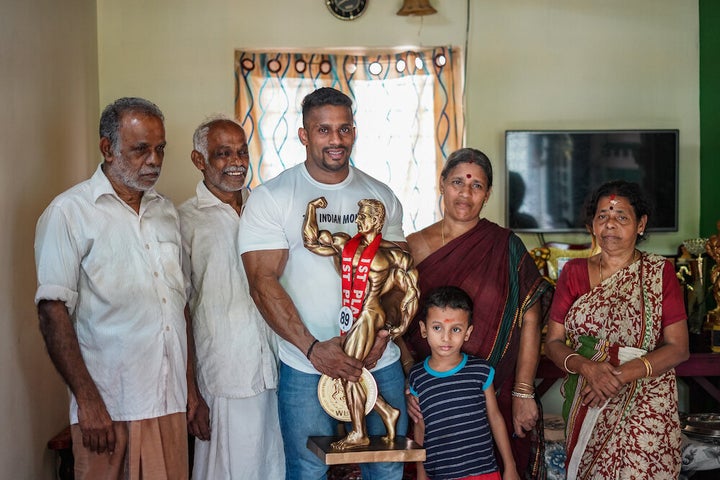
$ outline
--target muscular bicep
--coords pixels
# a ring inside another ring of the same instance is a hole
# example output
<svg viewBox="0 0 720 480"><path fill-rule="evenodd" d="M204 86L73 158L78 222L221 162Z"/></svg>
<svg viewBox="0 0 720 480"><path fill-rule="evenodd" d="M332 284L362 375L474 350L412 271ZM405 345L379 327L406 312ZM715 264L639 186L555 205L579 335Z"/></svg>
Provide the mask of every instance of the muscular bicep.
<svg viewBox="0 0 720 480"><path fill-rule="evenodd" d="M251 251L242 254L242 259L249 283L251 295L258 309L270 327L284 339L298 346L305 346L309 335L300 318L293 301L280 283L279 279L283 272L288 258L288 251L283 249L273 250Z"/></svg>
<svg viewBox="0 0 720 480"><path fill-rule="evenodd" d="M342 255L343 248L351 236L341 232L332 235L329 231L323 230L318 233L315 243L311 243L306 240L304 243L305 248L318 255L325 256Z"/></svg>
<svg viewBox="0 0 720 480"><path fill-rule="evenodd" d="M276 249L274 250L262 250L245 252L241 256L243 264L248 280L251 292L262 288L268 284L279 283L279 279L283 272L288 258L288 250L284 249Z"/></svg>
<svg viewBox="0 0 720 480"><path fill-rule="evenodd" d="M411 272L413 261L412 257L408 253L401 250L395 246L392 248L388 248L385 252L388 263L388 274L387 281L383 284L383 288L381 294L385 294L397 288L406 293L411 285L408 276Z"/></svg>

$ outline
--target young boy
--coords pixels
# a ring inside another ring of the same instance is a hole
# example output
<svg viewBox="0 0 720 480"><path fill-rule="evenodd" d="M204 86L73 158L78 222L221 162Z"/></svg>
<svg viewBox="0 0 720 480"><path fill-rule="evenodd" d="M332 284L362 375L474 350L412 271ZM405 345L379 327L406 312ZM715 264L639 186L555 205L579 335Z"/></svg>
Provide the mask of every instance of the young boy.
<svg viewBox="0 0 720 480"><path fill-rule="evenodd" d="M469 356L460 350L472 331L471 318L473 307L471 298L461 288L446 286L431 290L425 304L425 321L419 323L422 336L427 339L431 350L431 356L412 367L408 377L410 392L418 398L423 419L415 425L415 440L426 448L427 456L425 463L418 463L418 480L428 479L501 480L493 449L493 438L505 465L503 480L520 479L512 455L507 429L498 408L493 385L494 369L484 360Z"/></svg>

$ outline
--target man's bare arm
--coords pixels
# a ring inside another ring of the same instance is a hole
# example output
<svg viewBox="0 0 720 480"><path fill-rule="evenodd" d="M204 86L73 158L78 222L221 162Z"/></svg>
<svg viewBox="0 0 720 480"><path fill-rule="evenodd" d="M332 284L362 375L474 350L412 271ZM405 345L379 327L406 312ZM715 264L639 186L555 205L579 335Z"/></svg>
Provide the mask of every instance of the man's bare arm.
<svg viewBox="0 0 720 480"><path fill-rule="evenodd" d="M281 337L294 345L303 353L307 353L310 347L316 340L304 325L292 300L278 280L285 268L289 251L284 250L264 250L247 252L241 255L249 283L251 296L269 326ZM357 381L361 375L362 362L347 355L343 350L340 337L336 337L326 341L316 343L312 350L309 360L318 371L334 378L341 377L351 381Z"/></svg>
<svg viewBox="0 0 720 480"><path fill-rule="evenodd" d="M210 439L210 420L209 409L197 386L196 367L196 358L193 326L189 306L186 305L184 313L186 321L187 349L187 388L188 392L187 411L187 423L189 433L198 438L206 441Z"/></svg>
<svg viewBox="0 0 720 480"><path fill-rule="evenodd" d="M76 333L71 322L68 311L63 301L46 301L38 303L38 312L40 329L45 341L48 352L55 366L73 393L78 403L78 416L79 424L83 437L83 445L94 452L101 453L107 452L113 453L116 441L112 420L95 383L89 373L81 353Z"/></svg>

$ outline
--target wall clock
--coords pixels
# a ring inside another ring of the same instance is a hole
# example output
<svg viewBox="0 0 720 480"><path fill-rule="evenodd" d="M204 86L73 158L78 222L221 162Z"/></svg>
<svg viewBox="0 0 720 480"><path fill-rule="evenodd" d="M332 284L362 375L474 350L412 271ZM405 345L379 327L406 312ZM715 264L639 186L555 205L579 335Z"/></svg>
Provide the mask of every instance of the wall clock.
<svg viewBox="0 0 720 480"><path fill-rule="evenodd" d="M332 14L336 17L343 20L353 20L360 16L366 9L368 0L325 0L326 5Z"/></svg>

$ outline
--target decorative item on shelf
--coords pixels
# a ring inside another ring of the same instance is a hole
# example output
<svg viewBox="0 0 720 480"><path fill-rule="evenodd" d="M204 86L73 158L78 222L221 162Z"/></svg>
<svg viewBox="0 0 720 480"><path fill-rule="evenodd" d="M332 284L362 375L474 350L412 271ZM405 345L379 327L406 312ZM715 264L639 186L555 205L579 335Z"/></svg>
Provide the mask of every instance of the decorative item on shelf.
<svg viewBox="0 0 720 480"><path fill-rule="evenodd" d="M687 281L685 285L688 291L688 299L687 303L688 315L688 326L691 333L698 334L711 329L711 325L703 323L706 314L705 297L704 262L702 255L705 251L705 245L708 238L694 238L683 241L683 246L687 252L693 256L688 262L690 266L690 275L691 279Z"/></svg>
<svg viewBox="0 0 720 480"><path fill-rule="evenodd" d="M558 242L548 242L541 246L533 248L529 252L541 274L550 284L555 285L564 264L572 258L587 257L597 254L601 250L594 241L590 243L578 244L573 244Z"/></svg>
<svg viewBox="0 0 720 480"><path fill-rule="evenodd" d="M535 247L529 252L536 266L541 273L550 283L554 284L553 280L549 278L547 271L547 263L550 258L550 249L546 247L543 246L539 247Z"/></svg>
<svg viewBox="0 0 720 480"><path fill-rule="evenodd" d="M423 16L437 13L437 10L430 5L429 0L404 0L403 4L401 8L397 13L397 15L404 16Z"/></svg>
<svg viewBox="0 0 720 480"><path fill-rule="evenodd" d="M720 321L720 221L717 222L718 234L712 235L705 244L705 249L708 255L713 259L715 263L711 270L710 279L710 283L714 300L717 306L709 313Z"/></svg>
<svg viewBox="0 0 720 480"><path fill-rule="evenodd" d="M705 251L715 263L711 269L710 278L710 286L714 300L716 305L714 309L710 310L707 315L707 321L713 325L711 340L711 347L713 352L720 352L720 219L717 223L718 233L711 236L705 244Z"/></svg>
<svg viewBox="0 0 720 480"><path fill-rule="evenodd" d="M553 283L558 279L564 265L568 261L574 258L585 258L599 253L600 249L595 243L572 244L560 242L547 242L544 246L548 248L550 252L550 257L547 262L548 276L552 279Z"/></svg>

